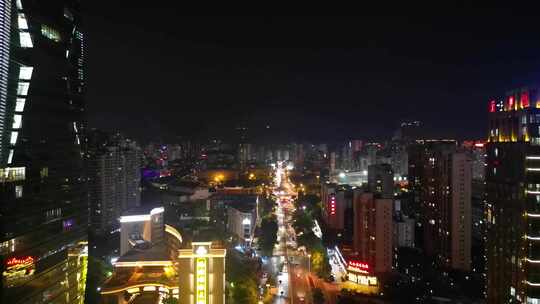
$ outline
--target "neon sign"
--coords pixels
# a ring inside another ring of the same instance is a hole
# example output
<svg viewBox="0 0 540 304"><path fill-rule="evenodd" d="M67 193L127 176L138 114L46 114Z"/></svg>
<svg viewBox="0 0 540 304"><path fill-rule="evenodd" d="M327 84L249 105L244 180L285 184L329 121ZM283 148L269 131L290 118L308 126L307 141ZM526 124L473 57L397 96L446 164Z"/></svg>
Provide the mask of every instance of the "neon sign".
<svg viewBox="0 0 540 304"><path fill-rule="evenodd" d="M489 108L489 112L492 113L496 112L496 102L497 101L494 100L490 101Z"/></svg>
<svg viewBox="0 0 540 304"><path fill-rule="evenodd" d="M335 215L336 213L336 205L335 196L332 195L330 199L330 215Z"/></svg>
<svg viewBox="0 0 540 304"><path fill-rule="evenodd" d="M207 280L206 275L206 266L207 266L205 258L197 258L196 261L196 304L206 304L206 286ZM204 247L200 247L198 248L202 248Z"/></svg>
<svg viewBox="0 0 540 304"><path fill-rule="evenodd" d="M14 257L6 260L6 267L2 274L2 276L5 281L7 286L15 286L28 279L34 274L35 270L34 262L35 262L34 258L30 256L20 258Z"/></svg>
<svg viewBox="0 0 540 304"><path fill-rule="evenodd" d="M522 93L521 94L520 102L521 104L521 108L528 108L530 105L529 96L528 92L524 92Z"/></svg>
<svg viewBox="0 0 540 304"><path fill-rule="evenodd" d="M348 270L355 271L363 273L365 273L369 272L370 266L366 263L354 261L348 261Z"/></svg>
<svg viewBox="0 0 540 304"><path fill-rule="evenodd" d="M34 258L30 256L22 258L20 258L12 257L14 258L8 259L6 262L6 264L9 268L9 266L26 265L33 264L34 262Z"/></svg>
<svg viewBox="0 0 540 304"><path fill-rule="evenodd" d="M510 96L508 100L508 106L507 110L513 110L514 108L515 101L513 96Z"/></svg>

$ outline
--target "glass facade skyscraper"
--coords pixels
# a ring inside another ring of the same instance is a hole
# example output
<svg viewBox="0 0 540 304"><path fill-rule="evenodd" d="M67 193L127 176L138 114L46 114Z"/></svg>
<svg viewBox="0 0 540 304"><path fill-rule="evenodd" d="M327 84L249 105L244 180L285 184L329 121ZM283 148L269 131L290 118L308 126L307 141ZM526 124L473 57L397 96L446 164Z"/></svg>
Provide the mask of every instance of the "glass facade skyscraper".
<svg viewBox="0 0 540 304"><path fill-rule="evenodd" d="M1 303L83 303L86 277L88 210L85 178L83 169L84 145L83 139L84 127L84 44L80 24L77 1L59 0L0 0L0 243Z"/></svg>
<svg viewBox="0 0 540 304"><path fill-rule="evenodd" d="M536 88L514 90L503 97L492 100L489 104L489 130L486 154L486 169L485 176L486 184L485 211L487 227L486 257L487 267L487 303L540 303L540 96Z"/></svg>

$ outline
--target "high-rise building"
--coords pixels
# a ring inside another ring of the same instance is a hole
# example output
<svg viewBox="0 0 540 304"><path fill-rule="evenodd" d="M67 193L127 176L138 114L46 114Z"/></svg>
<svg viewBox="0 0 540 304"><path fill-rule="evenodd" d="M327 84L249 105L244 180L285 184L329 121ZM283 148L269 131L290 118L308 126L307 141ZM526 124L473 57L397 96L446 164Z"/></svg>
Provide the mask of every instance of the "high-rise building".
<svg viewBox="0 0 540 304"><path fill-rule="evenodd" d="M487 303L511 302L532 303L540 303L540 136L539 132L540 114L540 103L537 89L511 91L504 97L492 100L489 104L489 132L486 153L486 196L485 211L487 223L487 241L486 245L487 267Z"/></svg>
<svg viewBox="0 0 540 304"><path fill-rule="evenodd" d="M358 253L358 258L362 261L370 265L375 273L383 273L392 271L393 241L393 199L384 198L380 198L371 193L365 193L359 189L355 189L353 199L353 206L354 218L353 223L354 227L353 234L353 245L354 251Z"/></svg>
<svg viewBox="0 0 540 304"><path fill-rule="evenodd" d="M378 194L383 198L394 198L394 176L391 164L378 164L376 165L370 165L368 168L368 188L370 192Z"/></svg>
<svg viewBox="0 0 540 304"><path fill-rule="evenodd" d="M89 190L90 210L90 219L91 229L98 234L107 234L119 228L118 219L124 211L136 207L140 205L141 189L141 175L140 171L142 163L142 153L140 147L134 142L122 139L102 144L98 144L88 149L88 162L87 169Z"/></svg>
<svg viewBox="0 0 540 304"><path fill-rule="evenodd" d="M85 112L84 45L78 10L78 1L58 0L43 1L5 0L0 2L0 241L1 303L83 303L86 283L88 210L86 190L86 178L83 173L84 137L85 128L84 117Z"/></svg>
<svg viewBox="0 0 540 304"><path fill-rule="evenodd" d="M441 266L468 271L470 269L471 257L471 196L472 174L471 161L468 153L457 149L455 141L424 141L417 144L413 149L413 157L409 158L412 175L410 176L420 208L420 222L422 226L423 248L428 255L434 257Z"/></svg>

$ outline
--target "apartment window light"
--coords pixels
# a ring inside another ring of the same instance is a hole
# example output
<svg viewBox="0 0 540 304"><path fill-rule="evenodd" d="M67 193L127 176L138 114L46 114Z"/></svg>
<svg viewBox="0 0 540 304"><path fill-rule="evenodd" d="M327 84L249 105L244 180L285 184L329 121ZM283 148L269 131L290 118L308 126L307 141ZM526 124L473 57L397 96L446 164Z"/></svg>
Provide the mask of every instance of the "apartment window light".
<svg viewBox="0 0 540 304"><path fill-rule="evenodd" d="M15 112L22 112L24 111L25 103L25 99L23 98L18 98L16 99Z"/></svg>
<svg viewBox="0 0 540 304"><path fill-rule="evenodd" d="M55 29L49 26L45 25L41 25L41 31L42 35L49 39L54 41L56 42L60 42L61 40L61 36L59 32Z"/></svg>
<svg viewBox="0 0 540 304"><path fill-rule="evenodd" d="M19 72L19 80L30 80L32 76L33 68L34 67L25 66L21 66Z"/></svg>
<svg viewBox="0 0 540 304"><path fill-rule="evenodd" d="M11 149L10 148L7 162L9 164L11 164L13 159L14 151L15 150Z"/></svg>
<svg viewBox="0 0 540 304"><path fill-rule="evenodd" d="M23 194L23 186L21 185L16 185L15 192L16 199L17 198L21 198Z"/></svg>
<svg viewBox="0 0 540 304"><path fill-rule="evenodd" d="M27 32L20 32L20 43L21 47L26 48L32 48L33 46L32 40L30 34Z"/></svg>
<svg viewBox="0 0 540 304"><path fill-rule="evenodd" d="M18 85L17 91L17 95L26 96L28 93L29 87L29 83L27 82L19 82Z"/></svg>
<svg viewBox="0 0 540 304"><path fill-rule="evenodd" d="M13 121L12 128L15 129L19 129L21 127L22 123L22 115L18 114L15 114L13 117Z"/></svg>
<svg viewBox="0 0 540 304"><path fill-rule="evenodd" d="M25 13L19 13L18 16L18 24L19 30L28 30L28 26L26 18L24 14Z"/></svg>
<svg viewBox="0 0 540 304"><path fill-rule="evenodd" d="M18 136L18 132L14 131L11 132L10 143L11 145L15 145L17 141Z"/></svg>

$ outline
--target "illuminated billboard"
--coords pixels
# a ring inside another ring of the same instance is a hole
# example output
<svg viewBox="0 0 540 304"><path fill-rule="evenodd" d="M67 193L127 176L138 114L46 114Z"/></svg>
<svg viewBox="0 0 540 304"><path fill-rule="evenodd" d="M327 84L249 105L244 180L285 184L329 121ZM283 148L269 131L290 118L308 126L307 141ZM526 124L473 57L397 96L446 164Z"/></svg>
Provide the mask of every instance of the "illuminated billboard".
<svg viewBox="0 0 540 304"><path fill-rule="evenodd" d="M370 267L368 263L357 261L347 261L347 277L349 281L362 285L372 286L376 286L378 283L377 277L370 274Z"/></svg>
<svg viewBox="0 0 540 304"><path fill-rule="evenodd" d="M33 257L28 256L26 257L15 257L7 259L5 266L5 269L3 273L3 278L7 286L12 286L28 279L34 274L35 270L35 262Z"/></svg>
<svg viewBox="0 0 540 304"><path fill-rule="evenodd" d="M207 304L206 300L207 270L207 265L206 258L197 258L196 261L196 304ZM204 247L199 247L202 248Z"/></svg>

